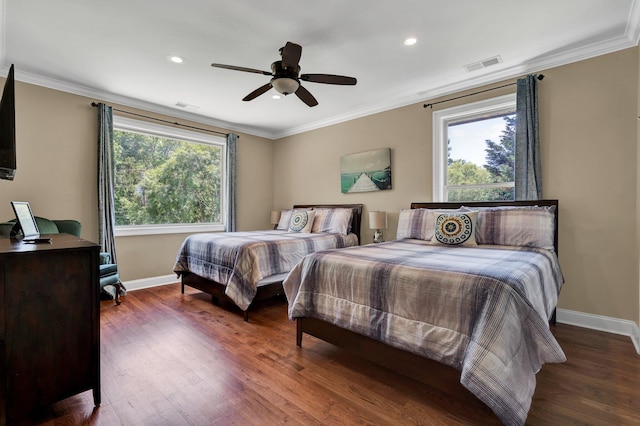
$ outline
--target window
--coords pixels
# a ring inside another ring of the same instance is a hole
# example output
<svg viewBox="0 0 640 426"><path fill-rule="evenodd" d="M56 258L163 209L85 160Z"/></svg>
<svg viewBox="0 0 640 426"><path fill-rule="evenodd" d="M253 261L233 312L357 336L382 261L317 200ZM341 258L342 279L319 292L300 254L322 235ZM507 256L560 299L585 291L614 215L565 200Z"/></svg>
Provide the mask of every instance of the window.
<svg viewBox="0 0 640 426"><path fill-rule="evenodd" d="M516 95L513 94L433 112L433 146L434 150L433 185L434 201L483 201L514 200L515 127L516 119Z"/></svg>
<svg viewBox="0 0 640 426"><path fill-rule="evenodd" d="M226 197L225 176L226 140L220 137L151 123L114 116L114 165L115 171L114 184L115 236L131 235L215 231L224 230Z"/></svg>

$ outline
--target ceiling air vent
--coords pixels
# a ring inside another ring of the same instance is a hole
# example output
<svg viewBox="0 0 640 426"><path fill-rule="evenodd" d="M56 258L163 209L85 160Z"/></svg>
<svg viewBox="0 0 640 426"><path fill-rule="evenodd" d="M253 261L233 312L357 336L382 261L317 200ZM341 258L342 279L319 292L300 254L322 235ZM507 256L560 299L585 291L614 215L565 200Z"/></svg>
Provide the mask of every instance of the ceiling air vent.
<svg viewBox="0 0 640 426"><path fill-rule="evenodd" d="M465 65L464 66L467 72L478 70L484 68L501 63L502 63L502 58L498 55L493 57L480 61Z"/></svg>
<svg viewBox="0 0 640 426"><path fill-rule="evenodd" d="M175 105L176 106L181 108L190 109L197 109L201 108L195 105L194 105L179 101L177 101Z"/></svg>

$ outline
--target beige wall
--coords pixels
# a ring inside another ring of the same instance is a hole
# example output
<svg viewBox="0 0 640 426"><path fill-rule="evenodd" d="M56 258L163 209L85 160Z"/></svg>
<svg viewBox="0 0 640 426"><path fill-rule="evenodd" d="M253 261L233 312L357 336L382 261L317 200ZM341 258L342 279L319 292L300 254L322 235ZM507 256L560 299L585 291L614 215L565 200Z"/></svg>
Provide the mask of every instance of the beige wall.
<svg viewBox="0 0 640 426"><path fill-rule="evenodd" d="M539 85L540 128L542 144L544 197L559 199L560 230L559 235L560 259L566 282L561 294L559 308L635 321L640 317L638 276L639 266L636 236L637 158L638 48L633 48L592 59L544 71L545 78ZM394 238L399 209L408 208L411 201L430 201L432 196L432 112L421 103L282 139L277 142L274 160L274 207L283 208L298 202L363 202L368 210L384 210L389 212L389 228L384 232L388 240ZM341 155L386 147L391 147L393 190L372 193L344 194L340 193L339 160ZM516 89L512 87L436 106L442 108L506 93ZM365 215L363 243L370 243L372 238Z"/></svg>
<svg viewBox="0 0 640 426"><path fill-rule="evenodd" d="M71 218L79 220L83 225L83 236L93 241L97 240L97 223L96 214L97 204L96 179L87 176L96 176L95 118L89 115L94 109L89 106L90 101L70 94L16 82L16 119L17 171L14 181L0 180L0 221L14 218L10 204L12 200L30 201L35 215L56 219Z"/></svg>
<svg viewBox="0 0 640 426"><path fill-rule="evenodd" d="M91 106L92 99L28 84L16 82L17 172L14 181L0 180L0 222L14 217L9 202L15 200L30 201L35 215L56 219L74 218L83 224L82 237L95 243L98 239L97 198L97 110ZM238 228L242 230L268 228L273 196L272 171L273 141L241 133L238 145L238 183L239 187L238 208ZM126 281L172 274L172 268L179 245L184 240L185 234L119 237L115 240L121 278ZM186 124L209 127L177 119ZM118 109L135 110L115 105Z"/></svg>
<svg viewBox="0 0 640 426"><path fill-rule="evenodd" d="M559 199L561 204L560 257L566 280L559 306L568 309L637 321L639 316L638 249L636 242L637 134L638 49L634 48L551 70L542 85L540 101L541 115L541 137L550 145L544 156L546 185L545 195Z"/></svg>
<svg viewBox="0 0 640 426"><path fill-rule="evenodd" d="M430 122L424 119L429 114L420 106L414 105L290 137L277 141L276 148L274 175L275 189L274 208L287 208L296 203L364 203L362 237L364 242L372 242L372 233L368 227L368 211L380 210L388 212L388 229L384 230L386 240L394 239L400 206L406 206L411 201L424 201L431 198L431 185L427 170L431 170ZM340 155L391 147L392 183L393 190L358 194L342 194L340 184Z"/></svg>

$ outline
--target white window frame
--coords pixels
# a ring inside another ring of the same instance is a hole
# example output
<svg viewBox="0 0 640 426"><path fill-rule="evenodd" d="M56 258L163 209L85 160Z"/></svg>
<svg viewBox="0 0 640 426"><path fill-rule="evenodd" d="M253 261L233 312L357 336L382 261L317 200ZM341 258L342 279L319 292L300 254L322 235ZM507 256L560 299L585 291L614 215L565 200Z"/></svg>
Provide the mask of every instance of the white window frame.
<svg viewBox="0 0 640 426"><path fill-rule="evenodd" d="M448 161L448 125L463 121L473 121L488 117L504 114L514 113L516 110L516 93L506 95L436 111L432 113L433 137L433 201L440 202L446 201L447 187L447 181L446 181ZM494 185L501 187L510 186L509 184L501 183ZM484 188L490 185L483 185ZM464 186L470 188L472 186Z"/></svg>
<svg viewBox="0 0 640 426"><path fill-rule="evenodd" d="M146 225L122 225L113 227L115 237L128 236L185 233L208 232L218 232L225 231L227 219L226 215L228 199L228 193L226 153L226 139L220 136L192 131L184 129L113 115L113 129L153 135L177 140L204 144L218 146L221 150L221 174L222 200L221 204L222 210L222 223L176 224Z"/></svg>

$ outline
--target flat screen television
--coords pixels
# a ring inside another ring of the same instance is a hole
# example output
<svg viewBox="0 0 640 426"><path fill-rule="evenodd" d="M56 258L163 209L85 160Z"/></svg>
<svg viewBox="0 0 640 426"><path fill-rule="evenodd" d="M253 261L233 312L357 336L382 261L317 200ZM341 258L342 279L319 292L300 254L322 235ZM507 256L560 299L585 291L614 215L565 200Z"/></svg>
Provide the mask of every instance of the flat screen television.
<svg viewBox="0 0 640 426"><path fill-rule="evenodd" d="M15 93L14 70L14 65L12 64L6 79L0 105L0 179L13 180L15 176L16 168L16 152L15 111Z"/></svg>

